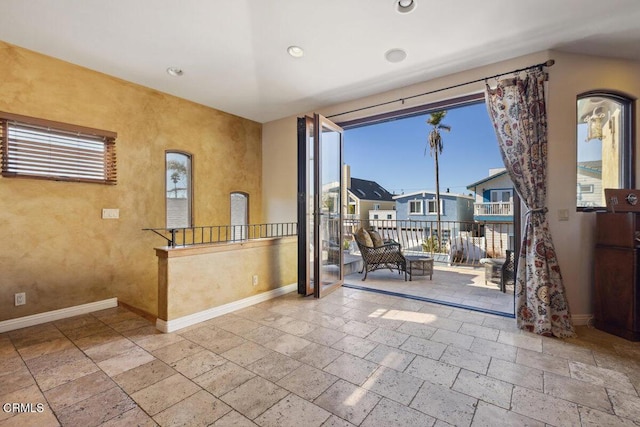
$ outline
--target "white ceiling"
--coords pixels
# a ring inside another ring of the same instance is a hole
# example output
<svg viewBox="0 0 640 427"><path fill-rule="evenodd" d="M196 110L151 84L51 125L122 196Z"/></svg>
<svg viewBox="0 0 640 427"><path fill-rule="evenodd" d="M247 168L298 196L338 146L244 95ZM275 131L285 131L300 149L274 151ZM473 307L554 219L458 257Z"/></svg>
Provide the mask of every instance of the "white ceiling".
<svg viewBox="0 0 640 427"><path fill-rule="evenodd" d="M396 13L393 0L5 0L0 0L0 40L260 122L264 122L350 100L530 53L550 49L640 60L640 0L438 0L416 0L417 6L411 14ZM409 56L403 63L388 63L383 54L391 48L404 48ZM299 59L291 58L285 51L290 44L304 47L305 55ZM178 78L169 76L165 70L171 66L182 68L185 74Z"/></svg>

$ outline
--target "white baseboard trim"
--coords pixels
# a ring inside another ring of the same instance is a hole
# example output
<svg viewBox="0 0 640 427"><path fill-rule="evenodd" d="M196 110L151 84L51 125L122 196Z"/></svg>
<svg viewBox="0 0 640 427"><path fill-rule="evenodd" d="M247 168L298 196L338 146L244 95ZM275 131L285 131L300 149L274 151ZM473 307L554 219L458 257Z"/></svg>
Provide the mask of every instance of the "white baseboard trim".
<svg viewBox="0 0 640 427"><path fill-rule="evenodd" d="M573 324L576 326L590 326L593 318L593 314L579 314L577 315L572 315Z"/></svg>
<svg viewBox="0 0 640 427"><path fill-rule="evenodd" d="M160 319L156 319L156 328L162 332L169 333L225 314L263 302L286 294L297 290L297 283L294 283L243 299L185 316L175 319L167 321Z"/></svg>
<svg viewBox="0 0 640 427"><path fill-rule="evenodd" d="M0 333L14 330L58 320L75 316L118 306L117 297L104 300L75 306L22 317L3 321L0 321Z"/></svg>

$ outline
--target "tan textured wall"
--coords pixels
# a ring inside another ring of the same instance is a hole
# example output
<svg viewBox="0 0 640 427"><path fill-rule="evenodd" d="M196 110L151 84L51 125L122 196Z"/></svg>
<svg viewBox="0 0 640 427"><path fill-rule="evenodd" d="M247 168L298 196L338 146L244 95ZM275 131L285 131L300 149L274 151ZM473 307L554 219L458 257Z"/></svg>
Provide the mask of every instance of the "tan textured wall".
<svg viewBox="0 0 640 427"><path fill-rule="evenodd" d="M166 244L162 239L141 229L147 227L163 227L165 223L164 180L164 152L169 148L193 153L194 193L194 220L196 225L227 224L230 216L229 192L242 191L250 195L250 218L253 223L262 222L261 173L261 124L247 120L0 42L0 110L25 115L117 132L118 182L116 186L23 179L0 178L0 228L2 235L0 254L0 321L113 297L153 314L157 314L158 296L157 288L158 268L154 247ZM120 220L101 220L101 208L120 208ZM13 294L26 291L27 304L18 308L13 306Z"/></svg>
<svg viewBox="0 0 640 427"><path fill-rule="evenodd" d="M229 303L290 284L297 283L297 265L295 261L297 250L297 238L267 239L240 244L222 245L184 249L157 250L161 268L165 268L166 273L159 276L167 280L161 284L160 301L167 301L166 308L161 306L159 317L163 320L172 320ZM258 276L258 284L254 287L252 282L254 274Z"/></svg>
<svg viewBox="0 0 640 427"><path fill-rule="evenodd" d="M439 78L408 87L329 107L316 112L328 116L455 85L542 62L552 58L557 62L549 69L548 114L548 193L549 221L572 313L586 319L592 312L593 258L595 214L585 212L576 212L576 98L578 94L597 89L620 91L634 98L640 97L640 63L636 62L562 53L550 51L538 53ZM296 204L296 161L286 157L278 158L274 156L269 163L263 163L263 200L270 200L273 195L277 195L278 205L270 204L270 209L265 211L265 221L280 221L295 215ZM397 109L404 108L477 92L484 91L484 82L479 82L435 94L384 106L339 117L337 122ZM296 151L295 116L263 124L263 147L276 147L282 151ZM635 140L636 152L636 187L640 179L640 153L637 134ZM558 221L558 210L569 209L569 221ZM635 130L640 129L640 116L636 111Z"/></svg>

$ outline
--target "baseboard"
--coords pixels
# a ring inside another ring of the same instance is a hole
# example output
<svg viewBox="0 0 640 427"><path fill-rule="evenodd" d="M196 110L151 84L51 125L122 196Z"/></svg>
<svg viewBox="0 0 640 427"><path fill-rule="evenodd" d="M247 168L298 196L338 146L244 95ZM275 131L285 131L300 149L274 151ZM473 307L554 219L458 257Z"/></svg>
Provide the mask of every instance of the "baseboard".
<svg viewBox="0 0 640 427"><path fill-rule="evenodd" d="M577 326L589 326L592 324L593 318L593 314L580 314L578 315L572 315L572 320L574 325Z"/></svg>
<svg viewBox="0 0 640 427"><path fill-rule="evenodd" d="M88 313L105 309L117 307L118 303L117 298L112 298L57 310L2 321L0 321L0 333L37 325L53 321Z"/></svg>
<svg viewBox="0 0 640 427"><path fill-rule="evenodd" d="M297 290L297 283L294 283L240 300L182 317L167 321L161 319L157 319L156 324L156 328L162 332L169 333L222 315L266 301L286 294Z"/></svg>

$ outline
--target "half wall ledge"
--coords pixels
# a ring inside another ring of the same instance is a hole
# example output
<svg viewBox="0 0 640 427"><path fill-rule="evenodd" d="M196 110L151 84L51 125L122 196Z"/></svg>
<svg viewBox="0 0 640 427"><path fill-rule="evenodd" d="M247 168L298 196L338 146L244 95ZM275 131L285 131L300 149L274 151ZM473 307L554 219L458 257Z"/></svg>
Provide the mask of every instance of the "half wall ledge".
<svg viewBox="0 0 640 427"><path fill-rule="evenodd" d="M268 238L229 243L176 247L161 247L155 249L158 260L158 316L156 327L163 332L169 332L276 297L295 289L293 284L297 283L297 237L288 237Z"/></svg>

